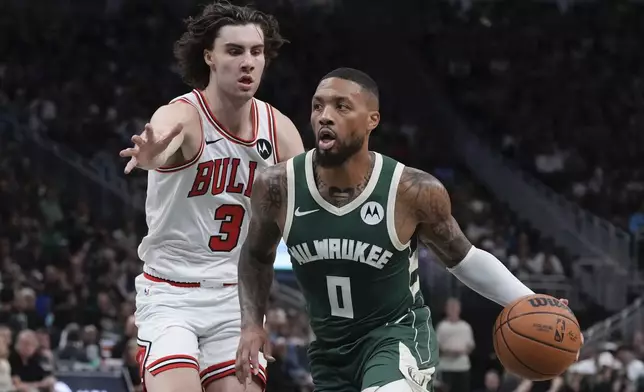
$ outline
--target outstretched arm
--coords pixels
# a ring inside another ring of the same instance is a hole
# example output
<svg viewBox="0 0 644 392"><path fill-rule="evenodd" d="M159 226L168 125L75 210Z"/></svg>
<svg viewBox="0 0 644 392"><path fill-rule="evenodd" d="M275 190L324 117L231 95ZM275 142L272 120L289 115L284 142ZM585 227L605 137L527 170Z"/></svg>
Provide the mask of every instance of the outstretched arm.
<svg viewBox="0 0 644 392"><path fill-rule="evenodd" d="M262 327L273 277L273 266L276 254L276 250L282 234L277 222L282 210L286 205L286 191L287 187L285 167L283 164L271 167L258 174L254 181L251 199L252 215L247 238L242 248L241 255L238 266L239 286L239 292L242 328L250 326Z"/></svg>
<svg viewBox="0 0 644 392"><path fill-rule="evenodd" d="M200 132L201 126L197 110L190 105L177 100L176 102L160 107L151 118L150 123L146 124L143 133L132 137L133 147L122 150L119 156L131 158L124 171L126 175L136 167L146 170L154 170L171 163L173 157L192 136ZM199 150L195 150L189 154L195 153Z"/></svg>
<svg viewBox="0 0 644 392"><path fill-rule="evenodd" d="M436 178L425 172L411 168L405 168L400 181L399 192L412 209L412 213L418 223L418 232L420 239L432 249L454 275L462 282L473 290L485 297L504 306L523 296L533 294L531 290L522 283L493 255L472 245L461 230L458 224L451 214L451 202L446 189Z"/></svg>

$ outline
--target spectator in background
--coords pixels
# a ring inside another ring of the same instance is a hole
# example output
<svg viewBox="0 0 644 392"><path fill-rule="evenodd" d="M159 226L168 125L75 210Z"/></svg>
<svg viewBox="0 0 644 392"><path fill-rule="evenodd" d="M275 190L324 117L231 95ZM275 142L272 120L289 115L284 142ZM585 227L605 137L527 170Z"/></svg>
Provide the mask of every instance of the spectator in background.
<svg viewBox="0 0 644 392"><path fill-rule="evenodd" d="M79 326L75 324L70 324L63 333L61 337L61 343L62 347L59 351L58 356L60 360L77 362L86 364L90 362L83 344L81 337L81 332Z"/></svg>
<svg viewBox="0 0 644 392"><path fill-rule="evenodd" d="M19 290L14 300L13 312L10 318L10 324L15 330L32 329L42 328L45 325L44 318L37 313L36 308L36 295L33 289L25 287Z"/></svg>
<svg viewBox="0 0 644 392"><path fill-rule="evenodd" d="M0 336L0 392L7 392L13 390L14 388L12 381L11 372L11 368L10 364L8 360L9 356L9 349L10 341L6 340L4 336Z"/></svg>
<svg viewBox="0 0 644 392"><path fill-rule="evenodd" d="M89 324L96 325L101 331L101 338L106 338L115 333L118 328L117 317L118 313L114 304L115 302L106 291L98 292L96 303L96 307L90 310L87 320Z"/></svg>
<svg viewBox="0 0 644 392"><path fill-rule="evenodd" d="M633 383L644 376L644 363L635 356L633 348L625 345L618 348L616 355L617 359L621 362L628 380Z"/></svg>
<svg viewBox="0 0 644 392"><path fill-rule="evenodd" d="M643 360L644 360L644 332L640 331L636 331L633 336L633 338L632 342L634 351L637 357Z"/></svg>
<svg viewBox="0 0 644 392"><path fill-rule="evenodd" d="M484 382L484 388L479 390L478 392L498 392L500 387L500 377L498 372L494 369L490 369L485 373Z"/></svg>
<svg viewBox="0 0 644 392"><path fill-rule="evenodd" d="M8 326L4 325L0 325L0 339L5 341L9 347L11 344L13 340L13 335L12 331Z"/></svg>
<svg viewBox="0 0 644 392"><path fill-rule="evenodd" d="M508 261L508 269L521 280L529 279L533 272L532 267L534 263L533 255L527 234L521 233L518 238L517 252L509 256Z"/></svg>
<svg viewBox="0 0 644 392"><path fill-rule="evenodd" d="M288 365L286 362L287 348L286 339L282 337L274 339L273 346L273 355L276 361L268 363L266 371L270 375L267 379L266 392L296 392L297 390L288 372Z"/></svg>
<svg viewBox="0 0 644 392"><path fill-rule="evenodd" d="M107 284L117 282L122 297L126 297L123 292L133 292L134 277L140 273L140 262L136 256L136 226L132 221L126 224L114 214L115 225L100 227L98 209L90 208L88 200L94 201L98 193L88 192L79 184L52 181L45 186L34 168L36 161L32 156L32 171L29 167L29 158L22 158L33 150L29 148L21 149L13 142L14 149L10 152L11 144L4 141L0 133L0 180L0 261L6 262L1 272L5 287L0 296L2 304L0 323L8 323L9 318L13 318L14 296L21 287L21 279L16 278L30 273L31 267L27 268L21 261L25 257L36 269L45 268L45 288L36 291L49 294L52 299L51 311L54 315L54 326L60 331L73 321L82 325L93 324L108 332L112 330L121 333L123 325L128 336L127 325L112 304L119 304L122 299ZM50 14L41 23L52 22L54 28L43 28L45 41L37 39L28 27L40 23L13 16L10 11L2 16L9 18L8 28L15 22L15 29L7 29L19 37L26 36L25 42L35 48L48 47L57 58L46 57L48 66L54 67L46 76L39 71L43 57L33 56L38 50L29 51L19 45L13 45L17 56L5 56L10 65L0 65L6 78L0 82L3 86L0 96L7 94L18 108L29 106L29 99L34 98L30 110L35 129L55 137L60 141L76 141L75 146L81 151L109 148L109 144L93 139L110 133L109 129L120 129L119 124L130 124L133 129L142 129L141 117L150 111L145 106L150 106L163 96L168 96L170 89L166 87L161 70L153 68L131 69L129 65L132 57L127 53L128 47L140 48L133 39L155 43L171 41L158 34L165 33L171 36L176 33L175 24L159 18L164 28L149 35L142 23L140 32L133 34L126 28L137 26L126 13L115 13L113 23L104 23L100 20L81 18L87 25L66 21ZM499 222L501 215L490 211L489 197L465 195L464 202L468 202L473 215L477 217L474 224L466 226L472 241L484 241L490 251L505 262L509 246L516 241L516 231L507 229L512 225ZM39 244L38 238L28 239L27 233L36 222L42 231L54 231L48 224L61 223L71 243L69 250L72 254L55 261L41 255L29 257L22 254ZM546 160L540 164L544 172L552 172L550 177L562 174L561 166L566 172L569 162L561 153L567 150L555 148L551 151L540 150L534 139L522 138L520 134L509 134L506 143L507 150L515 150L517 157L533 155L526 152L525 145L535 145L536 153L545 152ZM286 339L287 349L298 353L297 358L305 359L304 350L294 350L300 340L309 341L293 334L299 333L282 308L278 310L270 330L272 340L281 338ZM594 194L610 184L608 175L611 170L599 168L592 173L577 178L589 189L585 193ZM93 233L104 229L111 234L110 250L125 251L127 259L120 255L109 262L110 268L101 269L108 261L97 255L102 240L95 240ZM407 159L413 159L414 149L409 146L404 138L397 138L395 123L392 127L391 145L394 149L392 155L403 156ZM145 97L141 93L153 90L138 88L139 84L145 85L146 75L155 75L155 83L162 91L156 89ZM88 85L99 95L92 95L86 103L82 94L75 95L74 90L82 91ZM122 344L121 353L114 356L122 359L127 352L128 339L119 336L114 341ZM532 71L542 56L532 54L525 57ZM426 155L432 155L420 140L411 140L412 145ZM124 263L123 272L117 279L112 279L113 264L119 267L118 262ZM90 73L100 78L85 77L82 69L77 69L78 65L99 71ZM143 64L158 64L165 69L170 60L159 59L155 61L139 62ZM514 34L495 35L493 42L501 44ZM305 28L292 35L312 48L309 39L300 38L300 34L306 34ZM72 66L64 66L67 50L71 50L72 58L76 60ZM574 110L578 103L586 100L568 99L575 104L558 106L567 110ZM297 88L288 91L295 103L299 101ZM74 43L80 42L94 49L76 50ZM297 50L291 50L313 65L307 54ZM93 112L100 108L100 116L88 116L87 110L89 105ZM516 82L508 84L529 91L524 83ZM92 138L87 139L88 132L76 132L90 128L94 130ZM549 127L550 121L535 121L538 126ZM137 1L123 3L136 8L142 7ZM535 259L539 257L540 249L536 247L527 256L536 254ZM462 187L463 177L457 172L458 188ZM135 132L125 128L120 134L129 136ZM281 67L289 63L282 59L273 66ZM104 291L99 295L101 305L97 306L96 290ZM149 55L168 51L152 50L147 53L137 53ZM574 130L572 126L560 135L569 135ZM56 164L45 154L44 163ZM510 71L518 70L519 65L513 62ZM512 115L520 111L505 110L504 114ZM18 56L27 56L16 62L10 59ZM28 9L27 14L37 16L38 12ZM42 191L43 198L30 199ZM295 63L288 68L294 70L301 68ZM516 40L521 48L526 39ZM517 126L511 128L522 131L527 127ZM469 45L448 45L456 49ZM288 75L303 74L286 70ZM266 89L286 93L285 89ZM54 177L53 168L45 172ZM97 277L101 277L102 285L96 284ZM327 66L321 61L318 67L322 69ZM41 81L50 87L41 89ZM556 83L557 87L564 87L567 83ZM517 103L531 100L527 99L516 99ZM18 246L24 236L25 246ZM543 129L538 128L540 142ZM531 118L542 118L537 112ZM412 138L414 131L410 129L408 137ZM112 83L113 78L118 78L120 83ZM482 33L480 41L488 41ZM495 89L503 83L493 83ZM442 26L449 29L452 22ZM300 364L306 367L306 362L301 359ZM571 147L562 142L562 148ZM102 151L110 157L116 155ZM12 86L18 89L14 95ZM156 18L151 11L148 16ZM644 146L641 142L631 144ZM541 48L549 45L534 45ZM28 327L37 328L28 322ZM496 27L506 23L495 23ZM585 87L594 83L583 83ZM547 103L553 100L541 99ZM425 132L431 138L435 135ZM532 159L529 166L535 166ZM171 20L181 20L177 16ZM285 358L285 363L293 358ZM285 2L270 1L276 4ZM67 26L62 29L55 26ZM451 42L438 39L439 42ZM24 3L19 0L15 4ZM118 117L112 118L116 112Z"/></svg>
<svg viewBox="0 0 644 392"><path fill-rule="evenodd" d="M13 309L14 293L13 289L9 287L4 287L0 292L0 322L5 324L10 325L10 321L12 314ZM7 255L6 260L0 260L4 265L5 261L9 259L9 264L11 264L10 260ZM3 277L6 272L3 268Z"/></svg>
<svg viewBox="0 0 644 392"><path fill-rule="evenodd" d="M51 339L48 332L45 328L41 328L36 332L38 343L39 349L39 353L43 358L45 360L52 364L54 363L54 355L51 349Z"/></svg>
<svg viewBox="0 0 644 392"><path fill-rule="evenodd" d="M565 156L563 152L555 145L551 145L544 149L543 153L536 155L534 164L537 172L543 175L553 175L558 173L564 170Z"/></svg>
<svg viewBox="0 0 644 392"><path fill-rule="evenodd" d="M472 328L468 323L460 318L461 306L460 301L455 298L449 298L446 303L446 318L439 323L436 329L437 336L441 358L439 368L442 373L443 381L449 388L450 392L470 392L470 370L471 366L469 356L475 345Z"/></svg>
<svg viewBox="0 0 644 392"><path fill-rule="evenodd" d="M140 373L140 367L137 360L137 357L139 350L136 339L131 339L126 342L125 351L121 353L124 361L124 366L132 384L134 388L134 392L139 392L143 391L142 381Z"/></svg>
<svg viewBox="0 0 644 392"><path fill-rule="evenodd" d="M51 391L56 381L53 375L53 369L50 363L40 355L37 337L34 331L30 330L23 330L18 334L15 346L15 350L10 356L9 362L11 367L11 371L12 379L15 389L22 392L27 392L36 389L44 391Z"/></svg>
<svg viewBox="0 0 644 392"><path fill-rule="evenodd" d="M279 347L280 353L280 358L277 364L270 364L266 371L276 371L267 380L271 388L267 388L267 392L287 390L292 387L298 390L312 390L312 381L310 373L304 368L308 361L306 354L306 348L310 339L308 335L310 331L308 320L302 312L285 311L282 307L275 307L267 310L266 325L273 347ZM271 381L272 376L277 378Z"/></svg>
<svg viewBox="0 0 644 392"><path fill-rule="evenodd" d="M98 332L97 328L93 325L88 325L83 328L82 336L82 340L84 351L87 357L89 363L94 367L98 367L100 363L101 357L101 353L98 341Z"/></svg>
<svg viewBox="0 0 644 392"><path fill-rule="evenodd" d="M132 338L136 340L137 332L137 328L135 322L134 315L130 315L127 320L125 324L124 334L118 342L113 346L111 353L113 358L121 358L125 355L127 346Z"/></svg>
<svg viewBox="0 0 644 392"><path fill-rule="evenodd" d="M555 276L564 276L564 271L563 266L560 260L553 252L553 244L551 240L546 240L541 247L541 249L534 257L531 261L530 268L535 274Z"/></svg>

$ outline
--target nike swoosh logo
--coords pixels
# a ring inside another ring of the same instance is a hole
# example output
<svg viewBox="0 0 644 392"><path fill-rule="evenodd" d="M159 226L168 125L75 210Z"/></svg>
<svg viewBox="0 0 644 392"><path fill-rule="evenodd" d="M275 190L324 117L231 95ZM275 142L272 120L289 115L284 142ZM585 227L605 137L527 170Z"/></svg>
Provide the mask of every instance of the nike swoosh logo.
<svg viewBox="0 0 644 392"><path fill-rule="evenodd" d="M207 145L213 144L218 142L222 140L224 138L218 138L220 139L212 140L208 140L204 143Z"/></svg>
<svg viewBox="0 0 644 392"><path fill-rule="evenodd" d="M318 209L306 211L300 211L300 209L299 207L295 210L294 215L298 217L299 217L311 214L316 212L320 210Z"/></svg>

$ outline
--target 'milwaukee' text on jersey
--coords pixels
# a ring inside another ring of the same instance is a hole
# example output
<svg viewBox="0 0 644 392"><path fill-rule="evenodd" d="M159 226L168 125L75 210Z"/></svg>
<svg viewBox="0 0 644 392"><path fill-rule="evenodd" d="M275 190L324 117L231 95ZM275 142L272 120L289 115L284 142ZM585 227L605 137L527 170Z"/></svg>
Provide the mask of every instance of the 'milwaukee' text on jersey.
<svg viewBox="0 0 644 392"><path fill-rule="evenodd" d="M381 269L386 265L393 255L393 253L378 246L364 242L351 239L347 239L329 238L330 239L315 240L310 243L304 243L289 247L288 250L290 254L300 265L303 264L320 260L345 260L363 263L376 268Z"/></svg>

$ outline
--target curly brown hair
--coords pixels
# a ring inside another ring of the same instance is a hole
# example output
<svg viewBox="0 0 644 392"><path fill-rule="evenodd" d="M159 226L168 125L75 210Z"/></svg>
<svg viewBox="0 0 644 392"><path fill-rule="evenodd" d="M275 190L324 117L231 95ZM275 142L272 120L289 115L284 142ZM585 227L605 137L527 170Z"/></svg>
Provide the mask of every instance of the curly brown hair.
<svg viewBox="0 0 644 392"><path fill-rule="evenodd" d="M278 50L287 41L280 35L278 21L272 16L246 6L239 6L233 5L227 1L217 1L204 7L200 15L195 17L189 17L186 21L187 30L174 45L174 55L178 62L179 72L184 82L194 88L205 89L209 83L210 69L204 60L203 55L204 50L213 50L214 41L222 27L229 25L242 25L253 24L257 25L262 29L264 36L264 51L267 64L278 55Z"/></svg>

